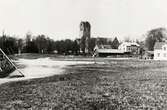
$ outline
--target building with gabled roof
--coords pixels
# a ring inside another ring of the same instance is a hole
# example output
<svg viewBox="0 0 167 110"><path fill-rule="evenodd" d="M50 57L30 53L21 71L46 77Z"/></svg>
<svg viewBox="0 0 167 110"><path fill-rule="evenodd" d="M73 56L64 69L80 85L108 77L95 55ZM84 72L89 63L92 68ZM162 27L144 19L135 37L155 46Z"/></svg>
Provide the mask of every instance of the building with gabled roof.
<svg viewBox="0 0 167 110"><path fill-rule="evenodd" d="M156 42L154 46L154 60L167 60L167 42Z"/></svg>

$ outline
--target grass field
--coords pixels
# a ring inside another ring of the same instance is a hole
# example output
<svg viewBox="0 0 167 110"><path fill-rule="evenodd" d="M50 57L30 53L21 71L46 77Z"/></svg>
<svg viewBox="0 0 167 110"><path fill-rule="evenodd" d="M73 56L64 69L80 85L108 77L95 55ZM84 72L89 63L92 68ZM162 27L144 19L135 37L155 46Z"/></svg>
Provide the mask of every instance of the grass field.
<svg viewBox="0 0 167 110"><path fill-rule="evenodd" d="M98 59L100 62L96 64L83 64L73 65L66 67L65 74L52 76L52 77L43 78L27 80L25 81L11 82L0 85L0 109L29 109L46 110L50 109L57 110L120 110L130 110L137 109L152 110L157 109L155 110L167 109L167 62L153 61L127 60L113 60L105 59L104 62L106 63L100 63L103 59Z"/></svg>

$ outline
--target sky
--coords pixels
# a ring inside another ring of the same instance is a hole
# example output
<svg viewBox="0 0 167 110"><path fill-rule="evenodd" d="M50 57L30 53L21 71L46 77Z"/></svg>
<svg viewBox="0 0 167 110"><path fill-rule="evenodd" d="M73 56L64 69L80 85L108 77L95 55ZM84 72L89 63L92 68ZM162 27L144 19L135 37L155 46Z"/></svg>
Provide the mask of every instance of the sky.
<svg viewBox="0 0 167 110"><path fill-rule="evenodd" d="M79 25L81 21L89 21L91 25L91 37L105 37L112 38L117 37L121 39L128 37L135 39L139 39L150 30L154 28L162 27L166 27L167 23L167 10L166 6L167 2L166 0L0 0L0 34L4 30L6 34L13 35L17 37L25 37L26 32L31 32L33 35L44 34L56 40L65 39L67 38L72 39L79 38Z"/></svg>

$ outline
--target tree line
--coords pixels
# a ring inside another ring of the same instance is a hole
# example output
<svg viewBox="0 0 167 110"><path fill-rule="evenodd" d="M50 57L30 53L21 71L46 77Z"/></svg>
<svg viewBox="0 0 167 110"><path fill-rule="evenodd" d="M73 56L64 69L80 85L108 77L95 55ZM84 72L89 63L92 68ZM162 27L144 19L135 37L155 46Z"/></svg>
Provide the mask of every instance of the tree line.
<svg viewBox="0 0 167 110"><path fill-rule="evenodd" d="M56 52L59 54L63 54L67 55L71 54L76 55L82 54L80 52L80 45L81 39L70 40L72 39L58 40L56 41L44 35L39 35L35 36L30 33L27 33L25 38L17 38L14 36L12 36L4 34L0 36L0 48L7 54L26 53L36 53L49 54L55 52ZM142 45L143 46L142 48L147 50L152 51L154 50L154 46L155 42L165 42L167 38L167 32L166 28L155 28L157 29L153 29L147 32L145 39L145 41L135 41L138 43ZM108 38L91 38L90 41L90 48L92 52L96 44L101 45L112 45L110 46L114 49L117 49L120 43L117 38L116 36L113 40L109 40ZM130 39L126 39L126 41L130 41Z"/></svg>
<svg viewBox="0 0 167 110"><path fill-rule="evenodd" d="M20 38L16 38L16 37L4 34L1 36L0 37L0 48L7 54L9 54L24 53L22 52L27 53L49 53L53 51L54 51L55 47L55 42L54 40L49 38L44 35L33 36L30 34L26 34L26 38L24 39Z"/></svg>
<svg viewBox="0 0 167 110"><path fill-rule="evenodd" d="M33 53L48 54L56 52L56 53L66 55L71 55L69 54L77 55L81 54L80 51L80 45L81 39L77 39L73 40L69 39L62 40L58 40L56 41L44 35L39 35L35 36L30 33L27 33L25 37L26 38L17 38L14 36L12 36L4 34L1 36L0 37L0 48L7 54L12 54L29 53ZM94 48L98 41L99 44L112 45L113 48L117 48L117 47L119 44L119 42L117 38L114 39L112 43L111 39L109 42L107 38L91 38L90 41L90 48L92 52Z"/></svg>

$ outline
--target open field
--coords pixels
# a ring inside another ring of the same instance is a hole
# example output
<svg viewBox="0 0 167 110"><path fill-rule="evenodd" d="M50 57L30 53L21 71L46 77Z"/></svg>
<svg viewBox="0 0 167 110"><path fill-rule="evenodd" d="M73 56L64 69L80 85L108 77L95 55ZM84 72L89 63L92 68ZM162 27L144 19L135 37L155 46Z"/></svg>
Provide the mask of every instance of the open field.
<svg viewBox="0 0 167 110"><path fill-rule="evenodd" d="M72 65L65 67L64 74L51 76L45 78L31 79L22 81L12 82L5 83L0 85L0 109L35 109L39 110L43 109L45 110L50 109L59 110L63 109L68 110L114 110L121 109L119 110L144 109L167 109L167 62L153 61L128 60L116 59L118 60L110 59L103 59L99 58L101 59L97 59L97 64L89 63L91 64L82 64ZM53 60L57 60L55 57ZM86 61L89 59L87 57Z"/></svg>

